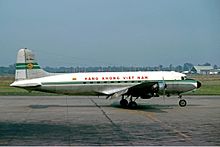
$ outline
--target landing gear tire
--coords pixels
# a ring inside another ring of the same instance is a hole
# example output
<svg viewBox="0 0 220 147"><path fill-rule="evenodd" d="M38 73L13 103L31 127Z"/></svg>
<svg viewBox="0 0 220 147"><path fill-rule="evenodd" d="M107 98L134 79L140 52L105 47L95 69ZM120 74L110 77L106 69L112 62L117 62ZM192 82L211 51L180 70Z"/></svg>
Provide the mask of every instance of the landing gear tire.
<svg viewBox="0 0 220 147"><path fill-rule="evenodd" d="M182 99L179 101L179 106L181 107L185 107L187 103L186 100Z"/></svg>
<svg viewBox="0 0 220 147"><path fill-rule="evenodd" d="M135 101L131 101L130 103L129 101L128 107L132 109L138 108L137 107L137 103Z"/></svg>
<svg viewBox="0 0 220 147"><path fill-rule="evenodd" d="M127 107L128 105L128 101L126 99L122 99L120 102L120 105L123 107Z"/></svg>

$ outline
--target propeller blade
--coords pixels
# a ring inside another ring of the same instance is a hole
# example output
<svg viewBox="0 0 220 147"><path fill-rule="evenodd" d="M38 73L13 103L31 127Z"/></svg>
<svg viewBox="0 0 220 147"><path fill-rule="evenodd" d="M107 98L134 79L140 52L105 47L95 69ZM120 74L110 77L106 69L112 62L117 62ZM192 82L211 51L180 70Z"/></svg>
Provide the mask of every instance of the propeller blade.
<svg viewBox="0 0 220 147"><path fill-rule="evenodd" d="M163 99L165 105L165 100L166 88L166 84L164 78L165 77L162 77L163 81L163 87L164 85L163 90Z"/></svg>

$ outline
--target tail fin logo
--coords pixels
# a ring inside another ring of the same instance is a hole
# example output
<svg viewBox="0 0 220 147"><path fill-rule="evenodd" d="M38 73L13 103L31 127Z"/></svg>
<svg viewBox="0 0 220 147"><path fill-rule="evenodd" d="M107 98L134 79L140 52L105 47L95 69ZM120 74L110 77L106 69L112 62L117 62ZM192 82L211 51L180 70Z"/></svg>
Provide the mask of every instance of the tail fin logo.
<svg viewBox="0 0 220 147"><path fill-rule="evenodd" d="M30 64L27 64L27 68L29 69L33 69L34 65L32 63L28 63Z"/></svg>

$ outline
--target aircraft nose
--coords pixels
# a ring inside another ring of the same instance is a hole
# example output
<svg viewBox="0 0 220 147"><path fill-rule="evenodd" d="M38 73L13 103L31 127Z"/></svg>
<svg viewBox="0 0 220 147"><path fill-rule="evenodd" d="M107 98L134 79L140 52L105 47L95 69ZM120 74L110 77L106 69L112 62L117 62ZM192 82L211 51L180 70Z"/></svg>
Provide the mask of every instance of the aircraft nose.
<svg viewBox="0 0 220 147"><path fill-rule="evenodd" d="M201 87L202 83L201 85L201 82L197 81L197 89Z"/></svg>

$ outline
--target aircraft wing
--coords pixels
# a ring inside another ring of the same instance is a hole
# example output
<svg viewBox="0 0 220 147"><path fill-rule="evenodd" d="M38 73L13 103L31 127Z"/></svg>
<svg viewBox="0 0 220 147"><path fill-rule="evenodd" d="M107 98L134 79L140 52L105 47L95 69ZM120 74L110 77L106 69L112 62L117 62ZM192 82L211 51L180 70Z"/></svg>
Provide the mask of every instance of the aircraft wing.
<svg viewBox="0 0 220 147"><path fill-rule="evenodd" d="M146 81L144 82L143 82L139 84L129 88L127 93L126 94L126 95L130 95L134 97L149 98L153 96L155 94L153 93L158 93L159 89L159 83L156 81Z"/></svg>
<svg viewBox="0 0 220 147"><path fill-rule="evenodd" d="M125 86L127 87L122 87L110 88L105 90L99 91L98 92L102 94L107 95L107 98L111 98L109 97L114 98L119 97L127 92L128 90L131 86Z"/></svg>
<svg viewBox="0 0 220 147"><path fill-rule="evenodd" d="M107 98L114 98L119 97L123 95L130 95L134 97L140 97L145 98L149 97L149 93L150 94L154 95L153 94L158 92L159 88L158 86L158 82L152 81L147 81L143 82L139 84L132 86L123 87L110 89L102 91L100 91L98 92L106 95L107 95Z"/></svg>

